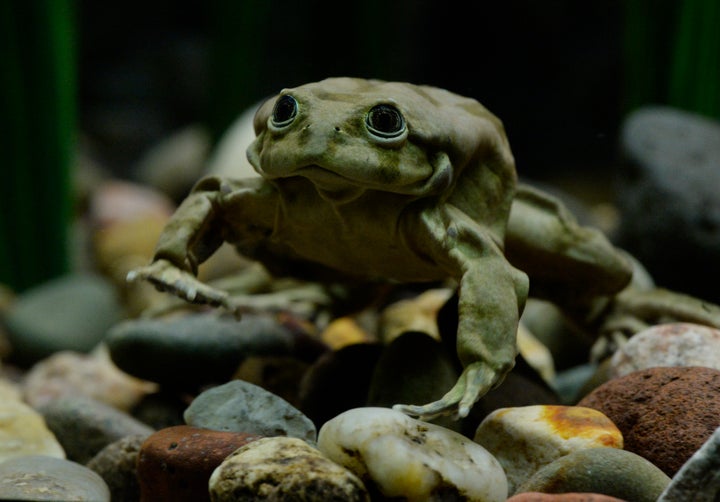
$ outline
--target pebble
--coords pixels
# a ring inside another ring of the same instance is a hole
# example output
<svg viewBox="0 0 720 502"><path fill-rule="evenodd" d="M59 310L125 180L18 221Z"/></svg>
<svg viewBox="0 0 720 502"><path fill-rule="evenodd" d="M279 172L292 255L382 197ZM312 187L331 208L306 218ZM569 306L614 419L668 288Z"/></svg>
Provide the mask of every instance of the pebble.
<svg viewBox="0 0 720 502"><path fill-rule="evenodd" d="M412 298L400 300L387 306L381 313L379 325L380 339L387 345L397 337L407 332L418 332L426 334L440 341L440 335L437 322L437 315L441 308L454 295L454 290L449 288L438 288L425 291Z"/></svg>
<svg viewBox="0 0 720 502"><path fill-rule="evenodd" d="M192 125L172 133L153 145L143 156L138 163L136 171L139 180L145 184L154 187L166 194L174 200L179 200L183 198L194 184L203 174L205 163L209 154L212 141L210 134L205 128L197 125Z"/></svg>
<svg viewBox="0 0 720 502"><path fill-rule="evenodd" d="M226 457L245 444L260 439L257 435L216 431L181 425L157 431L144 441L137 456L137 475L140 487L140 500L149 502L163 500L198 502L210 499L208 491L208 482L213 470L221 464Z"/></svg>
<svg viewBox="0 0 720 502"><path fill-rule="evenodd" d="M305 374L301 382L299 399L301 411L309 417L318 428L328 420L347 410L365 406L375 366L383 350L383 346L377 343L360 343L346 346L338 350L329 352L319 357Z"/></svg>
<svg viewBox="0 0 720 502"><path fill-rule="evenodd" d="M657 367L638 371L609 381L594 390L580 401L578 405L597 409L609 417L622 432L625 449L646 458L672 477L679 469L707 440L720 424L720 371L702 367Z"/></svg>
<svg viewBox="0 0 720 502"><path fill-rule="evenodd" d="M578 450L563 456L543 467L517 489L517 493L528 492L562 493L575 492L604 494L624 500L636 502L655 502L670 481L669 477L643 457L625 450L614 448L593 448Z"/></svg>
<svg viewBox="0 0 720 502"><path fill-rule="evenodd" d="M533 406L499 409L487 416L477 429L473 440L489 451L500 463L504 469L508 479L509 493L514 493L518 486L529 478L542 467L559 458L575 451L601 447L623 448L623 441L621 433L611 420L597 410L582 407L537 405Z"/></svg>
<svg viewBox="0 0 720 502"><path fill-rule="evenodd" d="M140 500L140 490L136 466L141 445L147 437L146 435L130 435L111 443L98 452L85 466L101 476L110 490L112 502L130 502Z"/></svg>
<svg viewBox="0 0 720 502"><path fill-rule="evenodd" d="M209 313L205 314L191 314L176 318L127 320L114 326L109 332L106 340L113 362L122 370L134 376L170 387L195 389L203 385L225 382L231 378L243 358L253 355L286 355L292 353L296 339L291 331L269 316L246 315L239 321L234 317Z"/></svg>
<svg viewBox="0 0 720 502"><path fill-rule="evenodd" d="M314 442L317 436L316 428L311 420L283 399L253 384L239 380L234 380L209 389L198 395L185 411L184 416L187 425L221 431L228 431L269 436L288 436Z"/></svg>
<svg viewBox="0 0 720 502"><path fill-rule="evenodd" d="M300 439L284 437L261 438L238 449L225 459L215 470L209 480L210 499L214 502L228 502L240 500L261 500L328 501L369 502L370 498L362 482L351 472L326 458L318 451Z"/></svg>
<svg viewBox="0 0 720 502"><path fill-rule="evenodd" d="M110 360L105 346L101 345L90 354L67 351L59 352L35 364L25 376L22 383L23 399L35 408L54 399L68 395L85 395L119 409L127 411L137 404L145 395L156 390L156 385L136 379L120 371Z"/></svg>
<svg viewBox="0 0 720 502"><path fill-rule="evenodd" d="M0 499L7 500L57 501L66 500L101 502L110 502L110 491L101 477L91 470L75 462L41 455L33 455L14 458L0 463Z"/></svg>
<svg viewBox="0 0 720 502"><path fill-rule="evenodd" d="M720 370L720 330L700 325L687 323L673 323L653 326L634 335L612 355L609 371L610 378L623 376L635 371L652 367L691 366L703 366Z"/></svg>
<svg viewBox="0 0 720 502"><path fill-rule="evenodd" d="M318 447L327 457L353 471L371 490L389 498L398 497L410 501L433 500L475 500L504 502L507 497L507 479L499 462L482 447L459 434L442 427L417 420L390 409L369 407L350 410L341 414L324 424L319 433Z"/></svg>
<svg viewBox="0 0 720 502"><path fill-rule="evenodd" d="M619 171L617 187L617 203L622 216L618 244L633 254L646 266L657 282L671 289L685 292L716 303L720 302L720 294L714 280L708 280L708 271L713 271L720 260L720 202L716 191L720 184L720 122L699 115L673 108L652 106L639 109L627 117L621 129L620 142L625 160ZM678 236L682 236L682 245L678 244Z"/></svg>
<svg viewBox="0 0 720 502"><path fill-rule="evenodd" d="M124 314L113 287L107 280L99 276L90 274L72 274L43 283L20 294L9 310L5 319L8 329L8 337L13 349L11 359L18 364L30 365L59 351L66 350L81 352L90 352L104 337L108 329L121 320Z"/></svg>
<svg viewBox="0 0 720 502"><path fill-rule="evenodd" d="M129 415L108 405L85 396L65 396L42 405L38 410L44 417L50 430L55 434L66 452L68 459L84 464L94 457L97 453L109 444L129 435L148 435L152 433L153 429L133 418Z"/></svg>
<svg viewBox="0 0 720 502"><path fill-rule="evenodd" d="M505 502L627 502L612 496L590 493L583 493L575 492L558 494L535 492L524 492L511 497Z"/></svg>
<svg viewBox="0 0 720 502"><path fill-rule="evenodd" d="M242 380L256 385L271 392L287 401L295 407L299 406L300 383L310 364L295 357L289 356L251 356L244 359L233 375L233 379Z"/></svg>
<svg viewBox="0 0 720 502"><path fill-rule="evenodd" d="M366 406L375 407L391 407L396 404L422 404L439 400L456 382L459 374L454 365L454 358L445 351L443 345L436 339L424 333L418 332L409 332L398 336L386 347L376 365L370 387ZM442 417L432 422L453 429L459 427L460 422L449 417Z"/></svg>
<svg viewBox="0 0 720 502"><path fill-rule="evenodd" d="M65 451L52 432L48 428L42 416L32 408L13 396L8 390L0 395L0 462L12 458L30 455L42 455L59 458L65 458Z"/></svg>
<svg viewBox="0 0 720 502"><path fill-rule="evenodd" d="M720 428L718 428L698 451L694 453L673 478L656 502L684 502L688 501L705 502L716 501L720 499Z"/></svg>
<svg viewBox="0 0 720 502"><path fill-rule="evenodd" d="M358 322L355 318L348 316L344 316L333 320L328 325L321 333L321 340L332 350L338 350L346 346L362 343L372 342L373 338Z"/></svg>

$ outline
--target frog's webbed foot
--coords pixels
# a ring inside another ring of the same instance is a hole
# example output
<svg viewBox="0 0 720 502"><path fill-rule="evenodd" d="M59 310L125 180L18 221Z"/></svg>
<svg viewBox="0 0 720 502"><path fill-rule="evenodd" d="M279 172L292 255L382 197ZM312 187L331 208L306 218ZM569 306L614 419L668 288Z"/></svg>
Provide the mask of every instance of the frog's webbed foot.
<svg viewBox="0 0 720 502"><path fill-rule="evenodd" d="M452 415L456 418L463 418L468 415L473 405L489 390L496 385L502 376L483 362L475 362L467 366L452 389L439 400L425 405L404 405L400 404L394 405L392 409L423 420L431 420L439 416Z"/></svg>
<svg viewBox="0 0 720 502"><path fill-rule="evenodd" d="M208 304L214 306L222 306L234 311L228 300L227 292L216 289L200 281L193 275L180 269L167 260L159 259L149 265L130 271L127 276L128 281L146 280L150 282L160 291L167 291L184 300L191 303Z"/></svg>

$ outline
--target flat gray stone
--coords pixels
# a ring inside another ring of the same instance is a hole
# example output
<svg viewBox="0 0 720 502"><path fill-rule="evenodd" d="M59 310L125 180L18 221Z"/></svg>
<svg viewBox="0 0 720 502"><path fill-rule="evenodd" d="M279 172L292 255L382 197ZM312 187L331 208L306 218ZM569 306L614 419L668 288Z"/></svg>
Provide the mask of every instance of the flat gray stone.
<svg viewBox="0 0 720 502"><path fill-rule="evenodd" d="M265 436L285 436L299 438L313 443L317 436L316 428L311 420L285 400L253 384L240 380L234 380L227 383L210 389L197 396L186 410L184 416L187 425L215 430L255 434Z"/></svg>
<svg viewBox="0 0 720 502"><path fill-rule="evenodd" d="M658 284L716 302L720 301L720 292L708 272L715 270L720 257L720 199L717 192L720 185L720 122L699 115L668 107L653 106L639 109L626 118L621 131L621 145L624 161L619 173L617 188L617 201L621 214L621 226L618 238L619 244L630 252L645 265Z"/></svg>
<svg viewBox="0 0 720 502"><path fill-rule="evenodd" d="M186 389L229 380L245 357L253 355L282 355L291 353L294 346L294 335L287 329L270 317L246 315L240 321L231 316L220 316L212 314L199 314L170 319L150 319L130 320L118 324L111 329L106 339L112 360L122 370L134 376L175 388Z"/></svg>
<svg viewBox="0 0 720 502"><path fill-rule="evenodd" d="M147 436L153 433L154 429L140 422L129 415L108 405L84 396L68 396L48 402L37 410L43 415L49 429L53 432L65 450L68 459L85 464L109 444L127 436L136 435L143 435Z"/></svg>
<svg viewBox="0 0 720 502"><path fill-rule="evenodd" d="M13 458L0 464L0 499L5 500L51 501L68 500L103 502L110 502L111 498L109 489L101 477L91 470L77 463L67 460L44 456L26 456Z"/></svg>
<svg viewBox="0 0 720 502"><path fill-rule="evenodd" d="M720 428L718 428L697 452L691 456L676 474L656 502L684 502L688 501L699 502L714 502L720 499Z"/></svg>
<svg viewBox="0 0 720 502"><path fill-rule="evenodd" d="M36 362L58 351L65 350L80 352L89 352L104 338L108 329L124 317L124 312L117 298L114 287L102 277L89 274L78 274L65 276L42 284L26 291L19 296L8 312L6 318L7 334L13 349L12 356L13 360L21 364L28 365Z"/></svg>

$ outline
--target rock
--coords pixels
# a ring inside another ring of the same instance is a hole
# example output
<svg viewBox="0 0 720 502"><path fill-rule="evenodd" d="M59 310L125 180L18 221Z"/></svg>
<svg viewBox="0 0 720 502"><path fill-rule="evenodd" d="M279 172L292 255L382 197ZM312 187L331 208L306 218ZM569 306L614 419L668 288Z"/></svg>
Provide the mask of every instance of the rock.
<svg viewBox="0 0 720 502"><path fill-rule="evenodd" d="M228 431L270 436L290 436L314 442L316 438L316 429L311 420L283 399L255 385L239 380L235 380L207 390L196 397L184 413L186 423L192 426L221 431Z"/></svg>
<svg viewBox="0 0 720 502"><path fill-rule="evenodd" d="M720 424L720 371L702 367L658 367L638 371L609 381L597 388L581 400L578 405L597 409L609 417L622 432L625 449L638 454L647 459L671 476L703 445Z"/></svg>
<svg viewBox="0 0 720 502"><path fill-rule="evenodd" d="M374 407L391 407L396 404L424 404L438 400L456 383L459 373L455 368L453 357L445 352L443 345L439 341L424 333L410 332L396 336L384 350L375 368L368 395L367 406ZM449 417L442 417L433 422L451 429L459 428L460 422Z"/></svg>
<svg viewBox="0 0 720 502"><path fill-rule="evenodd" d="M213 472L209 482L210 497L213 502L220 502L242 500L272 500L321 501L333 500L342 501L371 501L362 483L353 473L329 460L316 450L300 439L284 437L261 438L240 448L233 453Z"/></svg>
<svg viewBox="0 0 720 502"><path fill-rule="evenodd" d="M206 384L225 382L230 379L243 358L253 355L286 355L292 352L295 341L293 333L269 316L246 315L239 321L233 317L213 314L193 314L177 318L128 320L118 324L111 329L106 339L112 360L120 369L134 376L170 387L195 389Z"/></svg>
<svg viewBox="0 0 720 502"><path fill-rule="evenodd" d="M181 200L203 174L206 160L210 152L211 138L208 131L197 125L192 125L173 133L157 143L143 155L139 162L136 170L138 178L142 182L159 190L166 194L174 200Z"/></svg>
<svg viewBox="0 0 720 502"><path fill-rule="evenodd" d="M101 476L110 490L112 502L133 502L140 499L140 490L136 466L141 445L147 437L146 435L131 435L118 440L106 446L85 465Z"/></svg>
<svg viewBox="0 0 720 502"><path fill-rule="evenodd" d="M695 452L676 474L656 502L683 502L687 501L704 502L712 502L720 499L720 428L718 428L704 444L700 449Z"/></svg>
<svg viewBox="0 0 720 502"><path fill-rule="evenodd" d="M618 243L637 257L648 269L657 282L668 288L692 294L717 303L720 298L715 282L708 279L708 270L712 271L720 259L720 201L716 195L720 182L720 122L670 107L647 107L638 110L626 118L621 130L621 147L626 161L619 172L617 187L617 202L622 215Z"/></svg>
<svg viewBox="0 0 720 502"><path fill-rule="evenodd" d="M300 408L314 423L318 428L327 421L341 413L350 409L365 406L375 366L384 348L379 344L362 343L347 346L320 356L306 373L300 385Z"/></svg>
<svg viewBox="0 0 720 502"><path fill-rule="evenodd" d="M517 356L515 366L511 372L506 376L501 385L491 390L480 399L471 410L470 415L464 420L463 433L471 438L481 421L494 411L498 409L520 407L536 405L553 405L560 404L559 398L555 393L534 370L524 360L521 356Z"/></svg>
<svg viewBox="0 0 720 502"><path fill-rule="evenodd" d="M4 500L17 500L48 501L71 500L101 502L111 501L109 489L101 477L90 469L71 461L46 456L34 455L14 458L0 463L0 497Z"/></svg>
<svg viewBox="0 0 720 502"><path fill-rule="evenodd" d="M502 468L496 459L483 448L461 435L442 427L413 419L399 412L383 408L358 408L344 413L325 423L319 432L318 447L327 457L353 471L373 493L377 493L384 497L411 500L476 500L504 502L507 497L507 480Z"/></svg>
<svg viewBox="0 0 720 502"><path fill-rule="evenodd" d="M669 477L647 460L629 451L613 448L593 448L575 451L559 458L539 470L518 488L517 493L528 492L560 493L575 492L604 494L624 500L636 502L655 502L670 481Z"/></svg>
<svg viewBox="0 0 720 502"><path fill-rule="evenodd" d="M197 501L210 500L208 489L208 481L214 469L220 465L226 457L245 444L260 439L256 435L233 432L224 432L185 426L177 426L158 431L147 438L142 445L137 458L137 473L141 493L140 500L147 501L172 500L177 501Z"/></svg>
<svg viewBox="0 0 720 502"><path fill-rule="evenodd" d="M612 357L609 372L611 378L623 376L635 371L652 367L689 366L703 366L720 370L720 330L700 325L687 323L673 323L653 326L636 334L625 344L616 351Z"/></svg>
<svg viewBox="0 0 720 502"><path fill-rule="evenodd" d="M612 496L590 493L565 493L559 494L535 492L524 492L511 497L505 502L627 502Z"/></svg>
<svg viewBox="0 0 720 502"><path fill-rule="evenodd" d="M49 427L60 441L69 459L84 464L94 457L101 450L109 444L129 435L148 435L152 433L153 429L133 418L129 415L96 400L83 396L67 396L47 403L39 408Z"/></svg>
<svg viewBox="0 0 720 502"><path fill-rule="evenodd" d="M251 356L244 359L233 375L233 379L242 380L256 385L284 399L297 408L300 403L299 397L300 383L310 364L290 356Z"/></svg>
<svg viewBox="0 0 720 502"><path fill-rule="evenodd" d="M14 398L9 392L5 392L0 398L0 463L11 458L33 455L41 455L65 459L65 452L53 433L47 427L41 415L19 400Z"/></svg>
<svg viewBox="0 0 720 502"><path fill-rule="evenodd" d="M19 295L9 311L5 320L8 328L8 337L13 348L12 360L23 365L30 365L58 351L69 350L80 352L87 352L93 349L104 337L108 329L121 320L124 315L113 288L108 281L96 275L78 274L60 277L30 289Z"/></svg>
<svg viewBox="0 0 720 502"><path fill-rule="evenodd" d="M454 290L449 288L439 288L425 291L413 298L400 300L390 305L383 310L380 319L380 337L384 344L388 344L396 338L407 332L417 332L424 333L439 341L440 337L437 321L437 315L441 308L454 295Z"/></svg>
<svg viewBox="0 0 720 502"><path fill-rule="evenodd" d="M134 407L131 413L133 417L157 430L163 429L168 427L185 424L183 413L192 400L192 396L187 394L171 392L167 389L161 389L159 392L148 395Z"/></svg>
<svg viewBox="0 0 720 502"><path fill-rule="evenodd" d="M490 414L479 426L473 440L488 450L501 464L507 476L510 494L514 493L518 486L528 479L540 468L561 457L580 450L603 447L622 448L623 444L622 436L618 428L604 415L595 409L569 406L554 406L539 405L523 407L499 409Z"/></svg>
<svg viewBox="0 0 720 502"><path fill-rule="evenodd" d="M332 320L321 334L321 339L331 350L338 350L344 347L356 344L369 343L373 341L373 337L364 329L360 326L356 319L349 316L345 316Z"/></svg>
<svg viewBox="0 0 720 502"><path fill-rule="evenodd" d="M92 226L97 230L104 230L113 224L119 222L137 221L145 218L167 220L175 210L175 204L164 194L147 186L127 181L115 180L109 180L103 182L93 190L91 199L89 203L88 216ZM151 252L148 258L153 257Z"/></svg>
<svg viewBox="0 0 720 502"><path fill-rule="evenodd" d="M85 354L69 351L58 352L34 365L25 377L22 387L24 400L34 407L38 407L54 399L68 395L84 395L105 403L113 407L128 411L145 395L155 390L157 385L136 379L120 371L110 360L105 347L102 345L90 354Z"/></svg>

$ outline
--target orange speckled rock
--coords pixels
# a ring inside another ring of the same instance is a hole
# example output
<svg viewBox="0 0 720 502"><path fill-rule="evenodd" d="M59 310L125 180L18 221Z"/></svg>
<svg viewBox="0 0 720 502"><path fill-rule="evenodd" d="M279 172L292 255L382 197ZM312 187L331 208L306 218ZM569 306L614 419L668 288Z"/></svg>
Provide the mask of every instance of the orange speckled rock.
<svg viewBox="0 0 720 502"><path fill-rule="evenodd" d="M182 425L163 429L149 436L142 445L138 458L137 470L141 496L140 500L149 502L162 500L185 501L209 501L208 481L213 471L229 455L242 446L261 437L242 433L211 430Z"/></svg>
<svg viewBox="0 0 720 502"><path fill-rule="evenodd" d="M515 495L505 502L626 502L622 499L602 494L586 493L574 493L552 494L537 492L526 492Z"/></svg>
<svg viewBox="0 0 720 502"><path fill-rule="evenodd" d="M622 432L625 442L624 448L646 458L672 478L680 468L708 439L720 424L720 371L705 367L656 367L634 372L622 377L613 379L597 388L580 401L579 405L596 409L609 416Z"/></svg>
<svg viewBox="0 0 720 502"><path fill-rule="evenodd" d="M532 406L499 409L487 416L477 429L474 440L488 450L498 459L505 470L509 484L509 493L513 494L517 487L543 466L574 451L600 447L623 448L623 437L619 430L609 418L599 411L585 407L569 406L538 405Z"/></svg>

